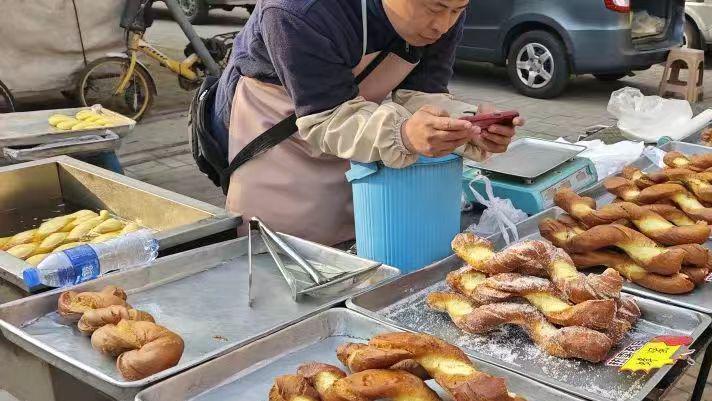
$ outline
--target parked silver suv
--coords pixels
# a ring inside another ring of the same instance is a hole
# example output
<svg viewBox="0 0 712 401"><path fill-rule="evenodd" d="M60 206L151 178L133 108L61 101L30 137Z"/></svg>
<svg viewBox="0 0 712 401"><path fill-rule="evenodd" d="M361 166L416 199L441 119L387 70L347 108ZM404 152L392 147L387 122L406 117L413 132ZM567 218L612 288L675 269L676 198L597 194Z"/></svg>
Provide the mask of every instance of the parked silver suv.
<svg viewBox="0 0 712 401"><path fill-rule="evenodd" d="M464 37L458 50L458 57L464 60L488 62L507 67L511 82L524 95L540 98L550 98L559 95L565 88L571 74L592 74L602 80L617 80L632 71L647 69L653 65L665 61L669 50L682 45L685 16L684 0L558 0L536 1L508 0L471 0Z"/></svg>
<svg viewBox="0 0 712 401"><path fill-rule="evenodd" d="M685 44L689 47L697 49L707 50L712 44L712 0L688 0L685 5L686 11Z"/></svg>

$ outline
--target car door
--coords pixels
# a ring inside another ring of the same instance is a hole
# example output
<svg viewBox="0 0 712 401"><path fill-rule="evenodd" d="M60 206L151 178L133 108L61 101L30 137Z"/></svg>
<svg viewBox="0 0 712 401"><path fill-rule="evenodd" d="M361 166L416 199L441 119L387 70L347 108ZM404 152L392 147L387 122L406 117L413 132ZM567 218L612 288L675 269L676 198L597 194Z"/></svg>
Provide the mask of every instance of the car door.
<svg viewBox="0 0 712 401"><path fill-rule="evenodd" d="M461 48L460 51L461 57L473 61L483 61L496 62L495 57L500 45L500 28L512 13L513 4L516 0L471 0L468 10L463 39L460 44Z"/></svg>

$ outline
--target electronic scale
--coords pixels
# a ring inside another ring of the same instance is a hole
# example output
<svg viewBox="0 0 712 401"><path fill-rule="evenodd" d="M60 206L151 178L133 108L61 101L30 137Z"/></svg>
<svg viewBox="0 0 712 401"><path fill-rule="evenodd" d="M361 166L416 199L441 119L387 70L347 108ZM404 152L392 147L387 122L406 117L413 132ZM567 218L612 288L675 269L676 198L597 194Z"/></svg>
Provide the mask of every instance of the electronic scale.
<svg viewBox="0 0 712 401"><path fill-rule="evenodd" d="M587 187L596 183L598 179L594 164L589 159L576 156L587 149L583 146L531 138L523 138L513 142L506 153L496 155L484 162L465 161L463 176L463 189L466 199L470 202L477 203L470 187L470 182L478 175L484 175L491 181L494 195L499 198L510 199L515 207L531 215L554 206L554 196L558 189L568 187L578 192ZM485 183L481 180L473 183L475 190L487 200Z"/></svg>

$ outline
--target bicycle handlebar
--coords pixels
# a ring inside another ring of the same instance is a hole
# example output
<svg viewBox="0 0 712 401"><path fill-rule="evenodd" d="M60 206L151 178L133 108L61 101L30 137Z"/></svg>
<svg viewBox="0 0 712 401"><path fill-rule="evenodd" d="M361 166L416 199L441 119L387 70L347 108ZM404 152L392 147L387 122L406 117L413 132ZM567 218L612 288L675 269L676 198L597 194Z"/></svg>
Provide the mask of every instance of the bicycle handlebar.
<svg viewBox="0 0 712 401"><path fill-rule="evenodd" d="M210 75L216 76L220 76L221 72L221 68L220 67L210 54L207 48L191 24L187 19L180 6L176 0L163 0L177 23L191 43L195 52L201 59Z"/></svg>

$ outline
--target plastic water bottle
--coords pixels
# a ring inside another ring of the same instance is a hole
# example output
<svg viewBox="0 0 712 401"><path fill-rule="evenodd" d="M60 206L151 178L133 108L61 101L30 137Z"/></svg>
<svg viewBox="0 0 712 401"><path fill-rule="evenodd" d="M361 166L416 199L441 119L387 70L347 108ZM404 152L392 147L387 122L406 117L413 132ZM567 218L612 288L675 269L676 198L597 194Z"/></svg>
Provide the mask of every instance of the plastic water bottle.
<svg viewBox="0 0 712 401"><path fill-rule="evenodd" d="M96 278L108 272L138 267L148 264L156 258L158 253L158 242L149 230L144 229L112 239L104 243L88 244L82 245L49 255L35 268L23 270L23 279L29 288L37 287L41 284L51 287L63 287L73 285Z"/></svg>

